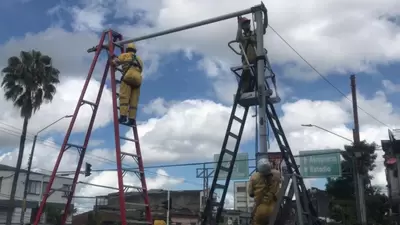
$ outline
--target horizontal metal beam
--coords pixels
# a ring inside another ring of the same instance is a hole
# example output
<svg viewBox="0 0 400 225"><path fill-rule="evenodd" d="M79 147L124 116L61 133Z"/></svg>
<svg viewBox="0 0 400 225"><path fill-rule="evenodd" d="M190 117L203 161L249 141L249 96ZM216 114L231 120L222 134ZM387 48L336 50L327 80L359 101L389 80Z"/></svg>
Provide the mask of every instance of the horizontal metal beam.
<svg viewBox="0 0 400 225"><path fill-rule="evenodd" d="M115 42L115 44L120 45L121 45L133 42L137 42L143 40L157 37L169 34L178 32L189 29L195 28L201 26L210 24L229 19L258 11L266 11L266 9L263 3L261 1L261 4L255 6L248 9L243 10L216 17L189 24L182 26L170 29L155 33L143 36Z"/></svg>

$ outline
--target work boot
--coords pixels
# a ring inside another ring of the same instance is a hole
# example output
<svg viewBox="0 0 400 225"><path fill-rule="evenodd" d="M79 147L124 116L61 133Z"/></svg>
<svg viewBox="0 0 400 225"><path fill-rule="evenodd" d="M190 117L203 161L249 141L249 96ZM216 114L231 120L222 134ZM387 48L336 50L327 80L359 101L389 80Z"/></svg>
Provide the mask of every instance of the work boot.
<svg viewBox="0 0 400 225"><path fill-rule="evenodd" d="M135 119L131 118L129 118L127 124L125 125L132 126L135 124L135 121L136 123Z"/></svg>
<svg viewBox="0 0 400 225"><path fill-rule="evenodd" d="M122 124L127 122L127 116L120 115L119 120L118 118L119 123L123 123Z"/></svg>

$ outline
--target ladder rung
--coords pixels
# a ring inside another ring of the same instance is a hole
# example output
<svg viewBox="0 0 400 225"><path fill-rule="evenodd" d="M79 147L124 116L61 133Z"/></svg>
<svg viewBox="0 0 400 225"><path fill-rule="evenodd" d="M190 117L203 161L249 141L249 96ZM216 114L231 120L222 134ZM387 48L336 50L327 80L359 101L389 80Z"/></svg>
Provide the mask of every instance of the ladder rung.
<svg viewBox="0 0 400 225"><path fill-rule="evenodd" d="M142 224L153 224L151 222L145 221L131 220L126 220L127 223Z"/></svg>
<svg viewBox="0 0 400 225"><path fill-rule="evenodd" d="M234 154L231 150L225 149L225 153L229 154L229 155L233 156Z"/></svg>
<svg viewBox="0 0 400 225"><path fill-rule="evenodd" d="M132 153L122 152L121 150L121 155L125 155L138 158L138 155Z"/></svg>
<svg viewBox="0 0 400 225"><path fill-rule="evenodd" d="M229 132L229 135L234 138L237 139L238 139L238 136L237 135L232 133L233 132Z"/></svg>
<svg viewBox="0 0 400 225"><path fill-rule="evenodd" d="M125 188L131 188L138 189L142 189L144 188L136 186L128 185L124 185Z"/></svg>
<svg viewBox="0 0 400 225"><path fill-rule="evenodd" d="M220 169L226 172L230 171L228 170L230 169L222 166L221 165Z"/></svg>
<svg viewBox="0 0 400 225"><path fill-rule="evenodd" d="M137 142L137 140L129 138L123 137L121 135L120 139L121 139L133 142Z"/></svg>
<svg viewBox="0 0 400 225"><path fill-rule="evenodd" d="M215 186L217 188L223 189L225 186L225 185L220 184L216 183Z"/></svg>
<svg viewBox="0 0 400 225"><path fill-rule="evenodd" d="M233 118L234 119L240 123L244 122L241 120L243 119L241 119L238 117L234 115Z"/></svg>
<svg viewBox="0 0 400 225"><path fill-rule="evenodd" d="M94 106L96 106L96 104L92 102L90 102L86 100L82 100L82 103Z"/></svg>
<svg viewBox="0 0 400 225"><path fill-rule="evenodd" d="M78 149L83 149L83 146L81 146L74 144L70 144L68 142L66 146L69 147L74 147Z"/></svg>

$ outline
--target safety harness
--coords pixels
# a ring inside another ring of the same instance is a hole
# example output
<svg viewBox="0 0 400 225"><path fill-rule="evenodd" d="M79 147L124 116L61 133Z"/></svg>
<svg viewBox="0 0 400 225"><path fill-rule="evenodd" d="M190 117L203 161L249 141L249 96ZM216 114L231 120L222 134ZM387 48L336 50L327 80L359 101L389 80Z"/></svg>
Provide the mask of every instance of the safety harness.
<svg viewBox="0 0 400 225"><path fill-rule="evenodd" d="M125 66L127 64L129 65L123 69L122 75L120 79L120 82L123 82L124 77L128 71L128 70L132 68L132 67L135 68L135 67L139 69L139 72L142 72L143 69L142 66L139 61L135 53L131 53L132 56L130 61L126 62L124 62Z"/></svg>

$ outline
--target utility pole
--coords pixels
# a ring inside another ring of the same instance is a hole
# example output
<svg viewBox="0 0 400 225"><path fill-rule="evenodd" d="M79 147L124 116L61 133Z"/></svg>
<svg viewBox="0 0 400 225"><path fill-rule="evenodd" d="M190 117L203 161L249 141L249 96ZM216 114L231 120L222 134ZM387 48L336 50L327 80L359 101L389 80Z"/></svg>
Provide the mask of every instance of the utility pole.
<svg viewBox="0 0 400 225"><path fill-rule="evenodd" d="M356 149L354 153L353 160L353 173L355 176L355 192L357 203L357 212L358 221L363 225L367 225L366 213L365 198L364 181L362 171L360 171L361 168L359 167L360 163L360 158L363 154L362 149ZM356 88L355 74L354 74L350 76L351 84L352 101L353 105L354 126L353 133L354 145L355 147L359 146L360 142L358 111Z"/></svg>

